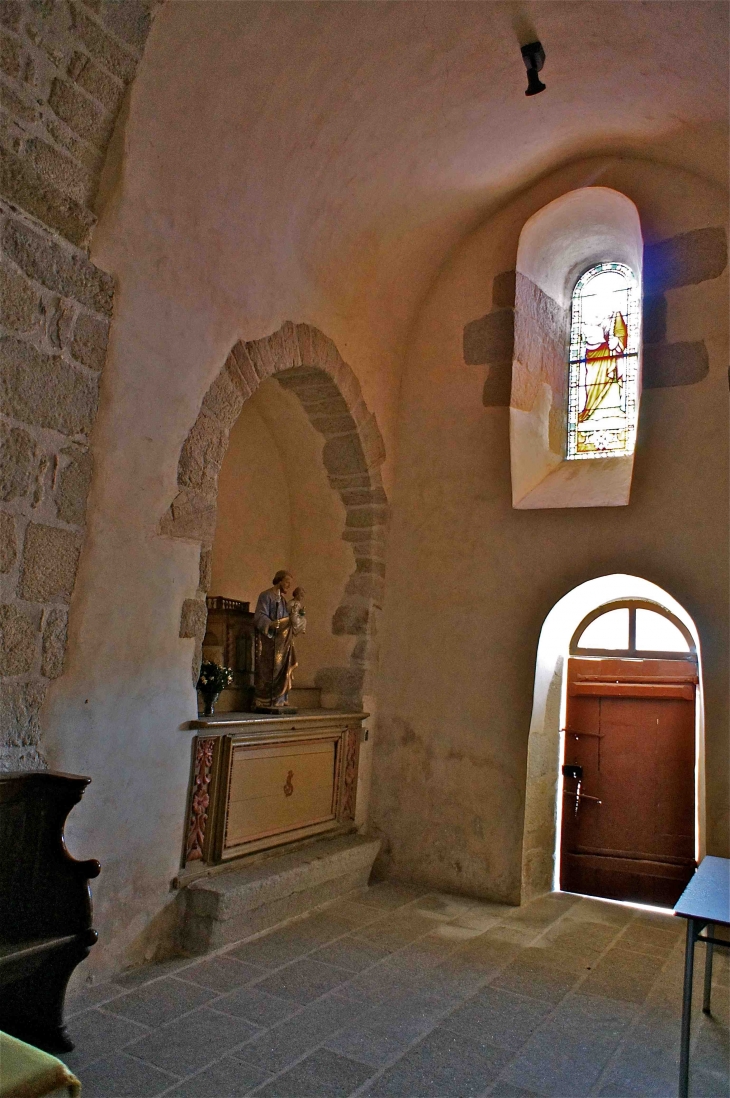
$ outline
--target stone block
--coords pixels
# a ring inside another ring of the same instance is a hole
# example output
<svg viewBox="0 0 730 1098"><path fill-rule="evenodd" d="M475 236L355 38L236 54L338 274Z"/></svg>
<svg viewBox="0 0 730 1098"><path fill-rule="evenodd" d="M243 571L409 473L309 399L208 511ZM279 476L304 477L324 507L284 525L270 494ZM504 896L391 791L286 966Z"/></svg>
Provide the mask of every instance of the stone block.
<svg viewBox="0 0 730 1098"><path fill-rule="evenodd" d="M96 221L94 214L42 178L30 163L8 150L0 148L0 195L13 205L17 206L63 236L73 244L81 247L85 244Z"/></svg>
<svg viewBox="0 0 730 1098"><path fill-rule="evenodd" d="M645 247L644 251L643 284L644 294L649 296L661 293L667 289L694 284L719 277L727 267L727 237L724 229L719 227L709 227L703 229L691 231Z"/></svg>
<svg viewBox="0 0 730 1098"><path fill-rule="evenodd" d="M328 473L332 475L349 475L365 471L366 464L359 438L354 432L348 435L338 436L327 441L323 449L323 462Z"/></svg>
<svg viewBox="0 0 730 1098"><path fill-rule="evenodd" d="M92 311L108 316L112 315L113 301L113 278L94 266L83 254L63 247L45 235L18 221L8 220L3 235L3 246L7 254L30 277L63 297L71 298Z"/></svg>
<svg viewBox="0 0 730 1098"><path fill-rule="evenodd" d="M6 573L11 570L17 558L17 544L14 515L4 512L0 512L0 573Z"/></svg>
<svg viewBox="0 0 730 1098"><path fill-rule="evenodd" d="M13 30L17 31L19 27L22 11L19 0L0 0L0 24L8 27Z"/></svg>
<svg viewBox="0 0 730 1098"><path fill-rule="evenodd" d="M33 483L38 464L36 445L32 437L26 432L19 428L12 427L4 422L0 422L0 500L10 501L27 495Z"/></svg>
<svg viewBox="0 0 730 1098"><path fill-rule="evenodd" d="M61 191L69 195L83 205L90 205L95 186L95 177L89 169L79 164L69 156L39 138L33 138L26 142L25 155L40 176L50 182Z"/></svg>
<svg viewBox="0 0 730 1098"><path fill-rule="evenodd" d="M506 407L510 405L512 381L512 362L489 366L482 393L482 402L485 407Z"/></svg>
<svg viewBox="0 0 730 1098"><path fill-rule="evenodd" d="M216 416L201 412L183 445L178 465L178 482L181 486L200 489L211 486L211 477L215 477L220 469L226 452L228 441L228 431Z"/></svg>
<svg viewBox="0 0 730 1098"><path fill-rule="evenodd" d="M86 504L91 481L93 467L92 456L88 449L77 447L68 447L61 451L63 455L71 459L62 471L58 479L57 506L58 518L71 525L83 525L85 520Z"/></svg>
<svg viewBox="0 0 730 1098"><path fill-rule="evenodd" d="M84 312L80 312L76 320L70 345L70 351L74 358L89 368L101 372L105 362L109 332L109 322Z"/></svg>
<svg viewBox="0 0 730 1098"><path fill-rule="evenodd" d="M182 608L179 637L201 639L205 635L207 620L207 607L204 600L194 599L185 599Z"/></svg>
<svg viewBox="0 0 730 1098"><path fill-rule="evenodd" d="M258 389L259 379L252 362L243 344L239 341L233 347L231 353L235 361L238 368L238 376L236 379L243 396L245 400L246 398ZM235 376L232 371L232 376Z"/></svg>
<svg viewBox="0 0 730 1098"><path fill-rule="evenodd" d="M322 903L337 898L366 885L381 842L352 835L319 841L291 852L275 854L256 864L229 870L224 874L195 881L187 888L186 947L193 952L205 952L272 927L287 919L304 913Z"/></svg>
<svg viewBox="0 0 730 1098"><path fill-rule="evenodd" d="M383 578L372 573L368 574L358 572L349 578L346 588L346 594L351 595L356 595L371 599L371 598L381 604L384 594L384 582Z"/></svg>
<svg viewBox="0 0 730 1098"><path fill-rule="evenodd" d="M340 496L343 503L347 506L360 506L368 504L387 504L387 499L384 489L378 486L363 488L351 488L340 490Z"/></svg>
<svg viewBox="0 0 730 1098"><path fill-rule="evenodd" d="M70 365L59 356L43 354L31 346L8 337L0 337L0 412L29 424L56 430L68 435L89 434L96 412L98 397L98 384L95 378Z"/></svg>
<svg viewBox="0 0 730 1098"><path fill-rule="evenodd" d="M3 33L0 36L0 71L12 79L18 78L21 66L21 49L18 41Z"/></svg>
<svg viewBox="0 0 730 1098"><path fill-rule="evenodd" d="M115 117L119 109L124 92L124 85L97 65L85 53L75 52L72 57L67 70L68 75L72 81L91 95L109 112Z"/></svg>
<svg viewBox="0 0 730 1098"><path fill-rule="evenodd" d="M644 296L642 303L642 328L641 332L643 345L664 342L666 338L667 322L667 300L664 293L652 296Z"/></svg>
<svg viewBox="0 0 730 1098"><path fill-rule="evenodd" d="M356 564L357 572L365 574L374 574L384 578L385 575L385 565L384 561L377 559L372 559L368 557L356 557Z"/></svg>
<svg viewBox="0 0 730 1098"><path fill-rule="evenodd" d="M68 615L66 609L54 608L47 613L42 638L42 661L41 670L43 675L50 679L58 678L62 674L67 641L67 635Z"/></svg>
<svg viewBox="0 0 730 1098"><path fill-rule="evenodd" d="M359 437L366 464L369 469L380 465L385 460L386 454L384 442L373 413L368 418L359 428Z"/></svg>
<svg viewBox="0 0 730 1098"><path fill-rule="evenodd" d="M315 684L323 694L338 695L354 695L361 691L364 679L364 673L362 667L326 667L320 669L315 676Z"/></svg>
<svg viewBox="0 0 730 1098"><path fill-rule="evenodd" d="M216 524L216 502L202 493L185 488L176 497L160 525L160 534L200 541L207 548L211 548Z"/></svg>
<svg viewBox="0 0 730 1098"><path fill-rule="evenodd" d="M103 23L118 37L128 44L137 52L141 54L150 29L153 11L157 4L146 0L126 0L122 3L117 0L102 0L98 8L98 13Z"/></svg>
<svg viewBox="0 0 730 1098"><path fill-rule="evenodd" d="M29 601L44 602L55 600L69 602L73 588L82 540L78 534L64 529L38 524L30 523L26 529L19 589L20 597Z"/></svg>
<svg viewBox="0 0 730 1098"><path fill-rule="evenodd" d="M296 327L292 322L286 321L276 335L278 339L280 348L278 359L281 364L279 369L282 370L301 366L301 354L297 338Z"/></svg>
<svg viewBox="0 0 730 1098"><path fill-rule="evenodd" d="M210 416L215 418L226 433L226 446L227 444L227 434L237 419L242 407L244 398L231 373L225 366L210 387L202 402L202 408Z"/></svg>
<svg viewBox="0 0 730 1098"><path fill-rule="evenodd" d="M47 684L39 680L27 682L0 682L0 743L5 747L39 747L40 735L38 716L46 694Z"/></svg>
<svg viewBox="0 0 730 1098"><path fill-rule="evenodd" d="M122 47L95 22L88 16L79 2L69 4L72 19L73 29L92 57L120 80L127 83L132 79L136 71L137 59L133 54Z"/></svg>
<svg viewBox="0 0 730 1098"><path fill-rule="evenodd" d="M371 607L368 601L361 603L352 602L340 604L332 618L332 633L337 636L346 635L358 635L365 634L368 630L371 618Z"/></svg>
<svg viewBox="0 0 730 1098"><path fill-rule="evenodd" d="M468 323L464 328L463 337L463 352L464 360L467 365L499 365L512 362L514 343L514 313L512 309L500 309Z"/></svg>
<svg viewBox="0 0 730 1098"><path fill-rule="evenodd" d="M40 114L36 107L28 103L5 84L0 84L0 106L17 122L22 126L32 126L40 120Z"/></svg>
<svg viewBox="0 0 730 1098"><path fill-rule="evenodd" d="M38 291L17 271L3 263L0 267L0 325L11 330L19 332L27 332L36 324L39 318L40 297Z"/></svg>
<svg viewBox="0 0 730 1098"><path fill-rule="evenodd" d="M245 348L259 381L264 380L276 372L277 366L271 355L268 345L268 340L263 339L245 343Z"/></svg>
<svg viewBox="0 0 730 1098"><path fill-rule="evenodd" d="M348 414L342 415L318 415L310 416L311 423L317 431L326 437L333 437L338 435L347 434L356 431L356 425L352 417Z"/></svg>
<svg viewBox="0 0 730 1098"><path fill-rule="evenodd" d="M384 526L387 522L388 510L387 506L365 506L361 507L349 507L347 511L346 522L346 526L358 528Z"/></svg>
<svg viewBox="0 0 730 1098"><path fill-rule="evenodd" d="M667 344L645 345L643 349L643 363L642 372L644 389L650 389L690 385L698 383L708 376L709 370L708 354L704 341Z"/></svg>
<svg viewBox="0 0 730 1098"><path fill-rule="evenodd" d="M31 670L36 657L38 632L35 615L14 605L5 604L0 606L0 674L9 676L25 674Z"/></svg>
<svg viewBox="0 0 730 1098"><path fill-rule="evenodd" d="M510 270L496 275L493 280L492 293L492 305L493 309L513 309L515 304L516 288L516 270Z"/></svg>
<svg viewBox="0 0 730 1098"><path fill-rule="evenodd" d="M199 587L201 591L206 592L210 589L212 579L212 551L208 549L201 550L199 566Z"/></svg>

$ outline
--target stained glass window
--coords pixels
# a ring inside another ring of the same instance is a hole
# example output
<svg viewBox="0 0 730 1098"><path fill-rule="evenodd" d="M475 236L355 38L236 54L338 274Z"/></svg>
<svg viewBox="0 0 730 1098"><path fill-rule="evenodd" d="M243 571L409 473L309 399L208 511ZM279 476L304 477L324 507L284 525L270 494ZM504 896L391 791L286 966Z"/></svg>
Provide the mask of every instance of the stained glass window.
<svg viewBox="0 0 730 1098"><path fill-rule="evenodd" d="M569 372L568 429L567 459L588 459L631 455L634 451L638 409L638 374L640 327L640 290L637 278L629 267L619 262L604 262L589 269L578 279L572 297Z"/></svg>

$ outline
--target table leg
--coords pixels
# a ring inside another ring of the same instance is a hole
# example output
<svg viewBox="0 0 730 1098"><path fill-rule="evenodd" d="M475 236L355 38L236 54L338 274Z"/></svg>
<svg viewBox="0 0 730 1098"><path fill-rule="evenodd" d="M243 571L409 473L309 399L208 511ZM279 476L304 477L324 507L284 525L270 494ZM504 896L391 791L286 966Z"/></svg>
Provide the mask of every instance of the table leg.
<svg viewBox="0 0 730 1098"><path fill-rule="evenodd" d="M710 1003L711 997L712 970L713 960L713 944L708 942L706 946L704 985L703 1012L707 1014L711 1014L711 1007ZM706 936L714 937L714 924L708 924L706 931Z"/></svg>
<svg viewBox="0 0 730 1098"><path fill-rule="evenodd" d="M689 1088L689 1061L692 993L693 978L694 953L696 938L695 919L688 918L687 923L682 1015L680 1046L679 1098L688 1098Z"/></svg>

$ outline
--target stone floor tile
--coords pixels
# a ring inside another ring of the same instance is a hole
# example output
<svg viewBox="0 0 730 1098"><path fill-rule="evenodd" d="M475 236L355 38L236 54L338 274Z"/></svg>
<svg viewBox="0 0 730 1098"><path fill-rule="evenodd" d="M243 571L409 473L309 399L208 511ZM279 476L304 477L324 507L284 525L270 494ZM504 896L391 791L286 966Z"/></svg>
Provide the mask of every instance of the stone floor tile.
<svg viewBox="0 0 730 1098"><path fill-rule="evenodd" d="M242 1098L269 1078L268 1073L231 1056L226 1056L208 1066L201 1072L188 1078L168 1092L170 1098Z"/></svg>
<svg viewBox="0 0 730 1098"><path fill-rule="evenodd" d="M448 925L438 926L433 933L418 939L392 955L392 963L400 967L409 967L417 971L438 964L455 952L461 943L461 939L444 936L439 932L451 929Z"/></svg>
<svg viewBox="0 0 730 1098"><path fill-rule="evenodd" d="M492 1046L517 1051L528 1039L537 1026L542 1022L552 1009L552 1004L521 996L489 986L482 989L474 996L450 1014L442 1024L446 1027L474 1039L482 1039Z"/></svg>
<svg viewBox="0 0 730 1098"><path fill-rule="evenodd" d="M693 1063L698 1067L710 1072L724 1073L726 1077L730 1068L730 1034L726 1026L721 1024L713 1018L704 1016L701 1023L698 1039L692 1054Z"/></svg>
<svg viewBox="0 0 730 1098"><path fill-rule="evenodd" d="M634 909L623 905L586 897L582 897L570 910L569 916L571 920L593 922L620 927L631 921L634 917Z"/></svg>
<svg viewBox="0 0 730 1098"><path fill-rule="evenodd" d="M358 1021L328 1039L324 1047L341 1055L376 1067L385 1066L400 1057L416 1039L423 1036L437 1025L436 1019L425 1019L408 1016L395 1021L391 1018L368 1025Z"/></svg>
<svg viewBox="0 0 730 1098"><path fill-rule="evenodd" d="M647 924L635 920L626 926L616 944L620 948L624 948L630 951L657 956L665 959L669 953L676 945L676 933L661 925Z"/></svg>
<svg viewBox="0 0 730 1098"><path fill-rule="evenodd" d="M320 1049L268 1083L256 1092L264 1098L345 1098L361 1087L373 1073L371 1068L338 1055L326 1049Z"/></svg>
<svg viewBox="0 0 730 1098"><path fill-rule="evenodd" d="M142 985L165 976L169 976L194 963L194 958L188 957L175 957L159 963L141 965L127 970L114 976L112 982L128 990Z"/></svg>
<svg viewBox="0 0 730 1098"><path fill-rule="evenodd" d="M310 955L311 959L327 963L351 972L360 972L372 966L390 955L390 951L379 947L371 942L348 935L322 947Z"/></svg>
<svg viewBox="0 0 730 1098"><path fill-rule="evenodd" d="M413 941L430 933L433 929L433 921L417 913L403 915L396 913L391 917L358 929L352 933L359 940L368 941L381 948L399 949Z"/></svg>
<svg viewBox="0 0 730 1098"><path fill-rule="evenodd" d="M263 977L268 970L260 966L255 966L237 959L230 954L224 954L195 964L183 970L175 978L221 992L227 992L243 986L258 978Z"/></svg>
<svg viewBox="0 0 730 1098"><path fill-rule="evenodd" d="M105 1008L111 1013L122 1016L151 1027L160 1026L198 1007L216 997L219 992L170 977L143 986L109 1002Z"/></svg>
<svg viewBox="0 0 730 1098"><path fill-rule="evenodd" d="M59 1055L67 1065L74 1072L91 1062L103 1056L107 1056L148 1033L148 1027L108 1013L98 1008L92 1008L68 1020L67 1030L76 1047L70 1052Z"/></svg>
<svg viewBox="0 0 730 1098"><path fill-rule="evenodd" d="M466 914L474 904L472 900L440 893L431 893L414 902L411 907L420 914L437 921L447 921Z"/></svg>
<svg viewBox="0 0 730 1098"><path fill-rule="evenodd" d="M533 924L549 925L575 907L579 901L573 894L553 892L514 909L509 917L510 922Z"/></svg>
<svg viewBox="0 0 730 1098"><path fill-rule="evenodd" d="M124 993L127 989L113 982L106 982L93 985L87 985L78 989L75 993L68 995L65 1001L64 1014L66 1019L92 1007L99 1006Z"/></svg>
<svg viewBox="0 0 730 1098"><path fill-rule="evenodd" d="M186 1076L200 1069L258 1034L261 1030L246 1021L208 1010L203 1007L158 1029L126 1049L129 1054L179 1076Z"/></svg>
<svg viewBox="0 0 730 1098"><path fill-rule="evenodd" d="M546 1002L557 1003L575 986L579 978L576 973L536 964L531 959L523 960L523 950L515 960L490 981L490 986Z"/></svg>
<svg viewBox="0 0 730 1098"><path fill-rule="evenodd" d="M666 1051L650 1047L633 1041L628 1040L621 1045L600 1082L599 1094L605 1098L674 1098L678 1090L678 1051L675 1056L667 1055Z"/></svg>
<svg viewBox="0 0 730 1098"><path fill-rule="evenodd" d="M600 953L617 939L622 930L620 926L578 920L573 918L572 913L550 926L539 940L541 945L562 949L578 950L582 953Z"/></svg>
<svg viewBox="0 0 730 1098"><path fill-rule="evenodd" d="M638 968L634 970L616 964L615 959L610 959L608 954L588 975L581 989L585 993L643 1005L646 1000L656 980L656 973Z"/></svg>
<svg viewBox="0 0 730 1098"><path fill-rule="evenodd" d="M416 886L409 886L385 881L387 882L379 882L351 895L351 899L360 904L376 907L393 909L401 907L430 893L429 889Z"/></svg>
<svg viewBox="0 0 730 1098"><path fill-rule="evenodd" d="M320 945L333 941L349 933L352 928L350 924L335 917L324 911L315 914L297 922L291 926L297 935L311 942L313 949Z"/></svg>
<svg viewBox="0 0 730 1098"><path fill-rule="evenodd" d="M536 1098L535 1092L526 1090L509 1083L503 1080L498 1080L486 1093L492 1098Z"/></svg>
<svg viewBox="0 0 730 1098"><path fill-rule="evenodd" d="M730 1092L727 1073L718 1074L709 1072L702 1069L691 1069L690 1076L690 1098L726 1098Z"/></svg>
<svg viewBox="0 0 730 1098"><path fill-rule="evenodd" d="M264 1028L268 1028L282 1021L300 1009L300 1005L292 1000L273 996L262 991L256 987L238 989L216 1000L211 1009L245 1019L254 1024Z"/></svg>
<svg viewBox="0 0 730 1098"><path fill-rule="evenodd" d="M285 928L243 944L224 954L249 964L269 969L277 968L294 960L310 952L316 947L311 940L299 934L294 923L293 928Z"/></svg>
<svg viewBox="0 0 730 1098"><path fill-rule="evenodd" d="M346 897L323 909L323 913L340 922L346 923L351 929L383 917L384 911L380 907L357 902L357 893L352 899Z"/></svg>
<svg viewBox="0 0 730 1098"><path fill-rule="evenodd" d="M176 1076L158 1069L122 1052L93 1062L79 1073L84 1098L153 1098L166 1090L178 1080Z"/></svg>
<svg viewBox="0 0 730 1098"><path fill-rule="evenodd" d="M365 1010L364 1004L345 1001L335 996L326 996L306 1007L293 1017L260 1035L234 1052L235 1057L271 1073L280 1071L325 1041L328 1037L349 1024Z"/></svg>
<svg viewBox="0 0 730 1098"><path fill-rule="evenodd" d="M542 1095L558 1098L585 1098L599 1077L624 1036L625 1029L633 1015L623 1004L605 1002L600 1006L587 998L582 1001L575 1000L565 1001L563 1013L559 1009L530 1039L517 1057L501 1075L504 1080Z"/></svg>
<svg viewBox="0 0 730 1098"><path fill-rule="evenodd" d="M523 947L531 944L544 933L545 927L540 925L522 924L507 919L497 923L484 932L481 938L488 941Z"/></svg>
<svg viewBox="0 0 730 1098"><path fill-rule="evenodd" d="M312 1001L348 980L352 974L344 970L322 962L306 958L295 962L277 971L257 985L258 989L271 995L291 999L302 1004Z"/></svg>
<svg viewBox="0 0 730 1098"><path fill-rule="evenodd" d="M471 910L455 919L451 925L477 930L483 932L500 923L504 919L504 915L493 914L489 914L485 912Z"/></svg>
<svg viewBox="0 0 730 1098"><path fill-rule="evenodd" d="M439 1027L428 1035L374 1081L366 1091L368 1098L464 1098L473 1098L484 1093L509 1058L509 1053Z"/></svg>

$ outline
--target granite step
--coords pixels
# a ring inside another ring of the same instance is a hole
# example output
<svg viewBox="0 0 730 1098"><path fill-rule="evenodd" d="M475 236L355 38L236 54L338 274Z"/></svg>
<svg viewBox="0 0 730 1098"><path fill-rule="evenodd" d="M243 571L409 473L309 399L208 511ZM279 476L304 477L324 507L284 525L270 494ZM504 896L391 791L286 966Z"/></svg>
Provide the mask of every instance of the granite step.
<svg viewBox="0 0 730 1098"><path fill-rule="evenodd" d="M184 948L191 953L205 953L263 931L367 884L381 840L366 839L356 834L318 841L287 852L272 853L270 857L191 882L186 888L186 909L184 931Z"/></svg>

